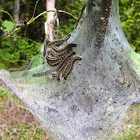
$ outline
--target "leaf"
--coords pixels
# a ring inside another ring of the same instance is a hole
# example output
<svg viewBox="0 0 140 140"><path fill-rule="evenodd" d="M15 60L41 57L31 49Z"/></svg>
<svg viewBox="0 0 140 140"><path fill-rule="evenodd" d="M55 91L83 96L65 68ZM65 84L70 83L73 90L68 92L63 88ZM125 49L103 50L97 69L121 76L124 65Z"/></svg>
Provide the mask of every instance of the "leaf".
<svg viewBox="0 0 140 140"><path fill-rule="evenodd" d="M4 26L3 31L5 32L10 30L14 27L14 23L10 21L5 20L2 24L3 28Z"/></svg>
<svg viewBox="0 0 140 140"><path fill-rule="evenodd" d="M42 55L38 55L33 58L32 59L32 66L31 64L30 69L32 69L38 66L42 65L43 61L43 59Z"/></svg>

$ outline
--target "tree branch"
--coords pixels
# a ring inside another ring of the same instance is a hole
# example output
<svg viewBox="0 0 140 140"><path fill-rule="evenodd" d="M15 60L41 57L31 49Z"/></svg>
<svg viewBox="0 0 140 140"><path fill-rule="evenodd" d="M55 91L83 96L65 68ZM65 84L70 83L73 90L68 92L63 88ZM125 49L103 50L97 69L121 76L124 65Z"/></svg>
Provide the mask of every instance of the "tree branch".
<svg viewBox="0 0 140 140"><path fill-rule="evenodd" d="M104 41L106 30L108 25L109 15L110 17L110 12L112 1L113 0L102 0L101 11L101 15L99 19L100 20L98 24L97 34L96 36L95 43L95 47L96 49L100 49L102 45L102 44Z"/></svg>

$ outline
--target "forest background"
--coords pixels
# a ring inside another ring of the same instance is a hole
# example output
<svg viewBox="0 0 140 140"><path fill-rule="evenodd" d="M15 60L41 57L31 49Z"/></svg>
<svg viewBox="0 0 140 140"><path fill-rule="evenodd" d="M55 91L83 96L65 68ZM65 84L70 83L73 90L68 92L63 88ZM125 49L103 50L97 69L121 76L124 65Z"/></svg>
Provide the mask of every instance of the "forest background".
<svg viewBox="0 0 140 140"><path fill-rule="evenodd" d="M7 70L24 66L28 60L38 54L41 48L45 35L44 27L44 23L46 19L46 15L45 14L39 18L29 25L22 28L10 37L0 42L0 69L4 69ZM20 102L15 99L11 98L12 95L4 91L0 90L0 139L32 139L37 139L46 140L47 138L44 132L33 117L29 112ZM120 15L122 27L127 39L131 46L136 52L140 54L140 0L120 0ZM62 38L66 36L69 33L73 31L77 22L73 17L65 13L58 13L59 25L59 33L57 34L58 28L56 22L54 29L55 39ZM56 0L56 9L66 11L78 18L82 8L86 5L87 1L77 0ZM20 15L19 13L20 20L28 21L32 16L34 8L36 1L34 0L20 0ZM136 139L140 138L140 127L136 128L131 126L132 127L123 127L123 133L119 134L118 139L122 137L125 138ZM0 0L0 10L4 10L11 14L13 18L16 14L14 13L16 0ZM140 115L136 115L140 113L140 105L136 105L130 116L133 123L140 126ZM11 20L8 14L0 12L0 36L4 35L3 34L4 27L6 23L5 20L9 21ZM38 4L35 13L35 17L41 13L46 10L45 4L46 0L40 0Z"/></svg>

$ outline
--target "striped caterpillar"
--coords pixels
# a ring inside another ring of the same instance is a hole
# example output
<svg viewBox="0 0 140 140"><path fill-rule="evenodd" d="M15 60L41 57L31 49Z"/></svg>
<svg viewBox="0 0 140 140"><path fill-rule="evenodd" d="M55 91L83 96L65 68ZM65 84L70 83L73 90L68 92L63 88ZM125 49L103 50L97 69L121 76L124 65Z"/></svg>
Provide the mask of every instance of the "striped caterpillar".
<svg viewBox="0 0 140 140"><path fill-rule="evenodd" d="M29 60L26 65L22 68L9 70L9 72L13 72L22 71L26 69L30 66L31 62L31 60Z"/></svg>
<svg viewBox="0 0 140 140"><path fill-rule="evenodd" d="M71 71L72 71L74 64L77 60L81 60L81 57L76 55L75 56L75 52L73 52L73 47L76 47L77 45L78 44L69 43L71 44L66 44L66 45L62 47L61 45L67 41L70 37L71 36L70 34L64 39L58 40L51 43L48 43L45 47L44 45L45 49L44 58L50 66L57 66L56 70L49 71L33 74L34 77L38 77L46 75L52 75L52 77L57 79L57 81L60 81L62 76L65 80L66 80Z"/></svg>
<svg viewBox="0 0 140 140"><path fill-rule="evenodd" d="M71 55L73 56L67 57L68 58L64 61L63 62L61 65L59 65L55 72L52 73L52 76L55 77L56 77L57 81L60 81L60 77L62 77L66 80L71 71L72 71L74 63L78 60L81 60L81 57L75 55Z"/></svg>
<svg viewBox="0 0 140 140"><path fill-rule="evenodd" d="M37 73L33 74L33 77L39 77L52 74L55 70L48 70L48 71Z"/></svg>
<svg viewBox="0 0 140 140"><path fill-rule="evenodd" d="M10 30L4 33L3 38L7 37L9 35L13 32L14 32L15 29L26 25L27 22L25 21L21 21L17 23L16 23L14 27Z"/></svg>
<svg viewBox="0 0 140 140"><path fill-rule="evenodd" d="M55 40L57 41L50 42L47 40L45 40L44 45L44 52L43 56L46 57L46 52L48 48L48 47L55 46L60 46L61 45L68 40L71 36L71 34L68 34L66 37L60 40Z"/></svg>

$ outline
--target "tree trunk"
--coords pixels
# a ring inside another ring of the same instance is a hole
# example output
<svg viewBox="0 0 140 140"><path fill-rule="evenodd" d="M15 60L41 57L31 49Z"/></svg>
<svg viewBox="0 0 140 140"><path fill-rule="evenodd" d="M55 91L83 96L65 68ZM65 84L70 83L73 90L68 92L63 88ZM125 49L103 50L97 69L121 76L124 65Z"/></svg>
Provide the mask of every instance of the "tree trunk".
<svg viewBox="0 0 140 140"><path fill-rule="evenodd" d="M15 22L18 22L19 20L20 8L20 0L15 0L15 9L14 10Z"/></svg>
<svg viewBox="0 0 140 140"><path fill-rule="evenodd" d="M50 76L37 77L35 78L31 75L35 73L52 69L47 63L42 64L42 57L39 55L32 59L32 63L28 70L22 72L10 74L6 71L0 70L0 79L5 86L26 105L33 114L41 123L52 140L80 140L105 139L109 135L108 139L112 139L114 131L120 123L125 114L127 109L134 103L140 101L140 55L134 52L127 41L123 33L120 22L119 13L118 0L98 0L94 1L94 4L89 0L88 5L82 18L82 20L77 27L72 33L70 38L66 43L74 43L78 45L74 50L76 54L81 56L82 60L75 63L72 71L66 80L62 80L58 82Z"/></svg>
<svg viewBox="0 0 140 140"><path fill-rule="evenodd" d="M47 16L46 14L47 18L46 16L45 30L46 36L52 41L54 38L53 30L54 28L55 17L55 13L53 12L47 12ZM55 10L55 0L46 0L46 11L53 10Z"/></svg>
<svg viewBox="0 0 140 140"><path fill-rule="evenodd" d="M15 5L14 14L16 24L18 22L19 22L20 8L20 0L15 0ZM18 38L14 37L14 41L18 40L16 39Z"/></svg>

